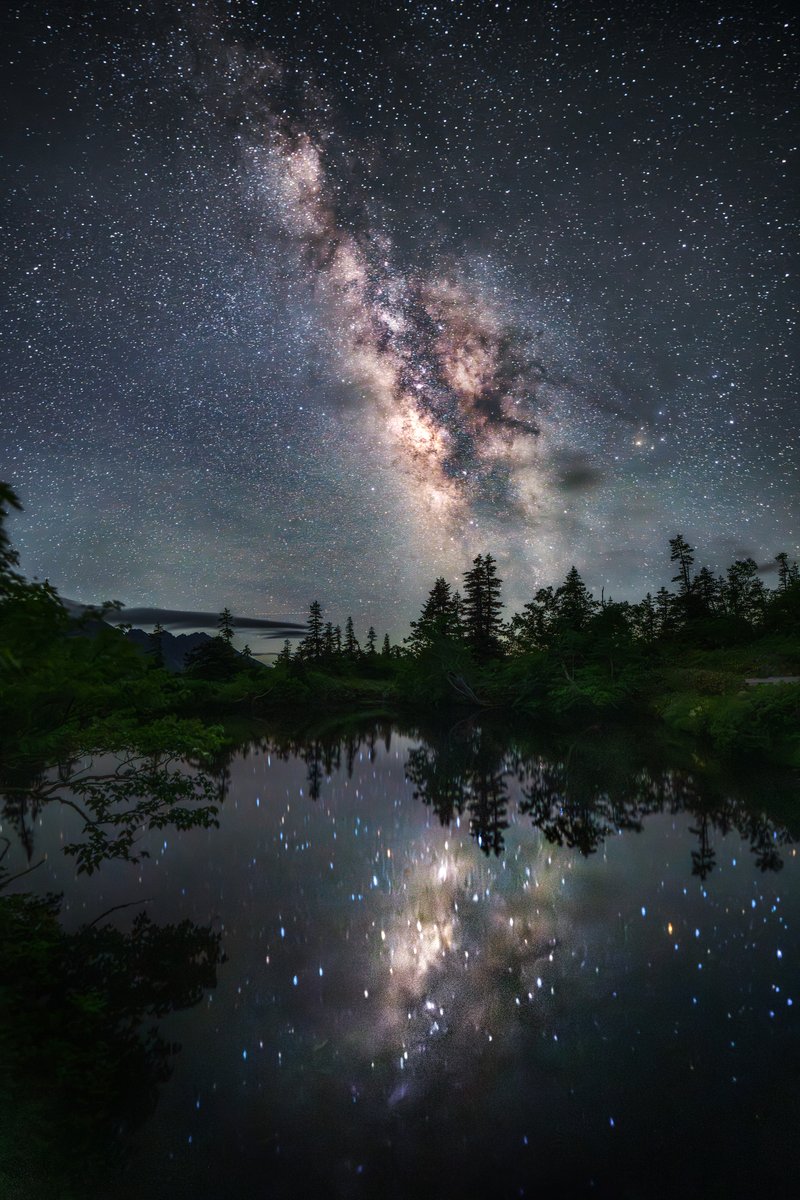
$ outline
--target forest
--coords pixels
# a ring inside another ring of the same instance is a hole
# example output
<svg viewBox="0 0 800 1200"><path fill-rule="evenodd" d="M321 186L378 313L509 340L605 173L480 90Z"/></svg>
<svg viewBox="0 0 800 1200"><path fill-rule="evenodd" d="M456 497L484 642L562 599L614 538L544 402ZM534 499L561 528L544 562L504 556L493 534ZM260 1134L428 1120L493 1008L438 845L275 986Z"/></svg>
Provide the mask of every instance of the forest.
<svg viewBox="0 0 800 1200"><path fill-rule="evenodd" d="M761 756L786 766L800 766L800 572L785 552L775 555L774 587L768 588L754 559L736 560L722 576L696 564L696 550L680 534L671 539L665 557L672 583L634 603L594 596L574 566L560 585L539 587L518 614L506 615L496 560L490 553L475 558L457 590L444 578L435 579L406 638L397 645L370 626L361 644L350 616L342 626L328 619L319 600L310 603L306 633L294 646L287 640L270 667L234 647L235 620L227 608L220 614L218 633L188 654L183 672L167 671L160 646L165 632L157 625L143 647L131 642L112 602L74 618L50 583L24 579L6 528L7 516L21 504L11 488L0 484L0 710L2 781L21 788L55 763L98 751L201 757L214 754L248 723L276 716L299 727L310 718L377 716L457 720L469 713L500 715L509 722L581 730L612 723L661 729L718 757ZM171 788L186 788L176 774Z"/></svg>

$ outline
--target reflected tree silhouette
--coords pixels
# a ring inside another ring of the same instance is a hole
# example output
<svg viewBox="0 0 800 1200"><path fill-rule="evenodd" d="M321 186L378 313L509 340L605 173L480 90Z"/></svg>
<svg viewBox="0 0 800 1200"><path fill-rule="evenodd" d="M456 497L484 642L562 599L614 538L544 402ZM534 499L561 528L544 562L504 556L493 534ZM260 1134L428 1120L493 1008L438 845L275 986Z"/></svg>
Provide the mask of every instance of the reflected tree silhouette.
<svg viewBox="0 0 800 1200"><path fill-rule="evenodd" d="M761 870L776 871L784 865L780 849L796 840L788 827L753 809L746 788L741 795L713 778L644 753L635 739L618 736L586 737L542 750L529 747L530 739L496 727L469 721L446 730L406 731L418 742L407 751L405 773L415 798L430 807L444 827L467 814L471 834L487 856L503 854L511 814L527 817L549 842L588 856L595 853L609 837L642 831L649 815L689 813L694 819L689 831L699 840L691 855L691 872L705 880L716 866L715 836L723 837L734 828L749 844ZM320 797L325 781L343 767L350 778L357 756L363 749L373 762L379 737L389 749L392 726L382 723L362 729L269 739L262 745L283 760L298 755L307 765L309 794L314 801Z"/></svg>
<svg viewBox="0 0 800 1200"><path fill-rule="evenodd" d="M193 765L188 756L169 753L143 754L129 750L115 755L89 755L31 773L24 781L0 779L4 817L12 825L30 861L34 851L34 828L44 806L55 802L73 811L81 821L80 837L63 848L76 859L78 872L93 873L106 859L117 858L135 862L148 854L138 846L144 831L171 827L179 830L215 826L219 803L223 800L228 783L223 769L214 775Z"/></svg>
<svg viewBox="0 0 800 1200"><path fill-rule="evenodd" d="M181 1047L162 1038L153 1022L174 1011L196 1005L207 990L216 986L218 965L224 961L218 933L190 922L159 926L140 913L127 932L95 921L69 934L61 926L59 896L0 895L0 1103L4 1115L0 1151L0 1185L6 1194L56 1198L88 1194L126 1154L127 1136L144 1123L155 1107L159 1088L170 1075L172 1060Z"/></svg>

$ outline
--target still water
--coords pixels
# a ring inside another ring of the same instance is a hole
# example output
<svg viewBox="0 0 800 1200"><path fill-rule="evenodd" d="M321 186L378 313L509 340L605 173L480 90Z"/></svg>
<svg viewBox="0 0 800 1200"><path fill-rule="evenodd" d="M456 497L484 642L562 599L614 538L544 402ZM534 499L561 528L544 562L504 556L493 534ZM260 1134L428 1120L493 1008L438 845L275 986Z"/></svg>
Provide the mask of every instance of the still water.
<svg viewBox="0 0 800 1200"><path fill-rule="evenodd" d="M191 921L220 931L226 960L198 1003L160 1021L160 1036L180 1044L149 1119L127 1134L125 1166L84 1189L83 1196L146 1197L533 1197L548 1187L565 1196L690 1197L800 1194L796 1157L800 1110L799 867L789 813L798 811L797 780L720 779L700 763L676 766L603 740L533 753L507 744L499 734L468 725L427 740L388 729L295 742L264 737L226 765L219 828L149 834L150 857L137 865L113 862L79 878L58 845L71 835L73 814L53 804L39 814L33 834L47 866L14 886L64 891L63 922L72 930L114 906L142 900L155 923ZM110 919L127 928L134 910L120 909Z"/></svg>

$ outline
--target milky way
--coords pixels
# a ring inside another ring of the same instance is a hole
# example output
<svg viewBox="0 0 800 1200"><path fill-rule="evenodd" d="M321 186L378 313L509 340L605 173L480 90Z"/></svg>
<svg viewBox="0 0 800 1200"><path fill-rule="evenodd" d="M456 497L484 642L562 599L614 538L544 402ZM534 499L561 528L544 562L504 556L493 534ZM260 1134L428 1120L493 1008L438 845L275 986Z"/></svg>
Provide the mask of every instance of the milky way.
<svg viewBox="0 0 800 1200"><path fill-rule="evenodd" d="M533 513L536 498L530 488L542 415L547 405L547 372L536 354L531 333L515 327L480 289L460 278L454 262L448 275L431 269L406 272L398 268L390 236L362 220L356 231L345 226L337 211L336 190L327 170L324 142L278 108L286 71L274 62L253 77L246 55L229 55L227 83L244 109L243 166L255 200L271 212L294 241L299 263L306 268L320 306L319 315L342 373L363 393L378 437L394 450L418 500L433 520L438 516L458 532L475 502L487 502L500 515Z"/></svg>
<svg viewBox="0 0 800 1200"><path fill-rule="evenodd" d="M15 484L26 507L13 529L27 572L48 577L75 599L209 609L226 604L257 616L299 616L316 593L332 615L403 634L437 573L456 581L475 553L495 553L514 606L576 563L595 590L633 596L669 580L666 539L681 529L714 568L749 553L765 564L779 548L798 554L798 465L792 252L795 42L789 7L589 6L183 4L9 7L4 20L5 85L12 99L4 146L10 181L5 226L6 290L0 473Z"/></svg>

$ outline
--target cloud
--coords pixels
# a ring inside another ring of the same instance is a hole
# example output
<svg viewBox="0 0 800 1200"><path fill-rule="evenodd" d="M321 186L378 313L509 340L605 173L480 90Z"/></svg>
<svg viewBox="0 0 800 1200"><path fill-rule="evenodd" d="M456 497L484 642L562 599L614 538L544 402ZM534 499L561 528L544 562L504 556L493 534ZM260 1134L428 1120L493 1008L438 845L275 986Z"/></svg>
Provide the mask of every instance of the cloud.
<svg viewBox="0 0 800 1200"><path fill-rule="evenodd" d="M562 491L569 494L579 494L589 492L602 484L606 477L605 472L593 463L584 452L563 449L554 456L556 486Z"/></svg>

